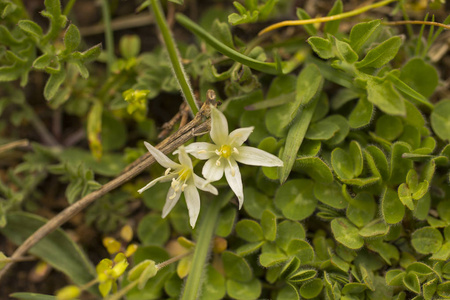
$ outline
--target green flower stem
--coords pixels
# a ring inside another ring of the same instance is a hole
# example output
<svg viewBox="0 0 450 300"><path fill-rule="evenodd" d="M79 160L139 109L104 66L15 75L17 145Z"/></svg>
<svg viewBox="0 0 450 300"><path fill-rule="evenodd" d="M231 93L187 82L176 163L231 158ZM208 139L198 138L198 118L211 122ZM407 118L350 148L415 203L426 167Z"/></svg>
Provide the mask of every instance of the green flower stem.
<svg viewBox="0 0 450 300"><path fill-rule="evenodd" d="M195 34L219 52L238 62L251 68L262 72L275 75L283 73L281 69L277 67L277 63L269 63L260 61L249 57L233 49L221 42L201 27L195 23L187 17L182 14L177 14L176 19L180 24Z"/></svg>
<svg viewBox="0 0 450 300"><path fill-rule="evenodd" d="M151 4L155 18L163 38L175 75L179 84L184 97L186 100L193 114L196 115L198 111L198 108L196 104L195 98L186 73L185 73L176 45L169 28L166 20L163 14L163 10L159 1L160 0L151 0Z"/></svg>
<svg viewBox="0 0 450 300"><path fill-rule="evenodd" d="M136 280L130 283L125 287L116 293L107 298L107 300L119 300L135 287L138 285L139 281L140 280Z"/></svg>
<svg viewBox="0 0 450 300"><path fill-rule="evenodd" d="M196 244L191 267L181 299L184 300L188 300L197 299L201 291L202 285L202 279L204 279L205 264L211 247L211 243L213 235L219 215L220 210L222 207L224 202L227 202L234 194L230 191L222 196L218 196L219 199L212 199L209 204L201 222L198 233L198 240Z"/></svg>
<svg viewBox="0 0 450 300"><path fill-rule="evenodd" d="M77 0L70 0L64 8L63 13L63 14L67 16L70 12L72 8L76 1Z"/></svg>
<svg viewBox="0 0 450 300"><path fill-rule="evenodd" d="M112 29L111 24L111 19L109 5L108 0L103 0L102 3L102 8L103 20L105 31L106 48L107 56L107 61L108 73L112 72L111 71L112 65L113 64L115 59L114 52L114 41Z"/></svg>

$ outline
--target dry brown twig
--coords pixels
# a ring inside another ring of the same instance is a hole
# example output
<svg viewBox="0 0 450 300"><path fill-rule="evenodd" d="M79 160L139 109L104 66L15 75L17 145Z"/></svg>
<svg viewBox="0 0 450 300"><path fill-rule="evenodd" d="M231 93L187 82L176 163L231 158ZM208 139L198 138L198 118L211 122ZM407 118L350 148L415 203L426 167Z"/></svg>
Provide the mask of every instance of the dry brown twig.
<svg viewBox="0 0 450 300"><path fill-rule="evenodd" d="M62 211L57 215L36 231L29 237L18 247L10 258L13 261L9 263L0 271L0 280L8 271L13 265L17 258L21 257L32 247L42 239L59 227L96 200L114 189L129 181L155 162L154 158L150 153L146 153L134 162L129 165L119 176L105 184L99 189L87 195ZM188 123L156 146L159 150L166 154L172 152L187 141L196 136L208 133L211 127L210 118L210 103L215 104L215 98L214 91L209 90L207 100L192 121Z"/></svg>

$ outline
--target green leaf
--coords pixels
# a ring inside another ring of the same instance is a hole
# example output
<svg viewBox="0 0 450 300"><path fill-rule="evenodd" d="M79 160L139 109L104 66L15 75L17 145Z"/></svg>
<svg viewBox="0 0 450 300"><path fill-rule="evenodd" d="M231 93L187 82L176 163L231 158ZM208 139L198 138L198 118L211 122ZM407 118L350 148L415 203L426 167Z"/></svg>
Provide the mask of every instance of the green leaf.
<svg viewBox="0 0 450 300"><path fill-rule="evenodd" d="M372 103L368 101L366 96L364 96L359 99L357 104L350 114L348 119L349 125L351 128L356 129L363 127L367 125L371 122L374 111L374 108Z"/></svg>
<svg viewBox="0 0 450 300"><path fill-rule="evenodd" d="M296 286L291 283L287 282L287 284L283 287L279 289L276 299L279 300L283 299L288 300L300 300L300 296L299 295Z"/></svg>
<svg viewBox="0 0 450 300"><path fill-rule="evenodd" d="M331 160L332 167L336 174L340 179L351 179L355 177L355 171L353 163L353 159L350 154L346 151L340 148L335 148L332 153Z"/></svg>
<svg viewBox="0 0 450 300"><path fill-rule="evenodd" d="M436 278L429 281L422 285L423 291L423 296L425 300L432 300L437 288L437 282L438 282L437 278Z"/></svg>
<svg viewBox="0 0 450 300"><path fill-rule="evenodd" d="M405 83L424 96L428 98L432 95L438 84L439 78L437 71L432 65L426 62L421 58L415 57L410 60L401 68L400 79Z"/></svg>
<svg viewBox="0 0 450 300"><path fill-rule="evenodd" d="M394 245L387 243L383 242L380 238L375 240L369 240L367 243L367 247L369 250L377 252L384 260L388 265L390 265L394 264L399 261L400 254L398 250Z"/></svg>
<svg viewBox="0 0 450 300"><path fill-rule="evenodd" d="M258 191L252 187L244 187L244 196L245 200L243 206L247 214L249 214L252 218L257 219L261 219L263 213L266 209L270 209L273 205L271 200L264 194Z"/></svg>
<svg viewBox="0 0 450 300"><path fill-rule="evenodd" d="M384 80L381 84L378 80L370 79L367 82L367 90L368 100L375 105L381 110L387 114L391 115L395 115L406 116L406 110L403 97L394 89L392 83L388 80Z"/></svg>
<svg viewBox="0 0 450 300"><path fill-rule="evenodd" d="M219 40L229 47L234 48L233 38L230 29L229 25L225 22L220 22L219 19L215 19L212 25L211 30L211 34L217 38Z"/></svg>
<svg viewBox="0 0 450 300"><path fill-rule="evenodd" d="M11 46L16 46L22 44L24 40L24 38L20 40L13 36L9 30L8 28L3 25L0 25L0 44Z"/></svg>
<svg viewBox="0 0 450 300"><path fill-rule="evenodd" d="M366 224L359 232L359 234L363 237L369 237L384 236L388 234L390 228L386 223L385 225L384 220L379 218L372 221Z"/></svg>
<svg viewBox="0 0 450 300"><path fill-rule="evenodd" d="M251 281L253 277L253 273L251 268L245 259L229 251L222 252L222 260L226 276L240 282L247 282Z"/></svg>
<svg viewBox="0 0 450 300"><path fill-rule="evenodd" d="M240 220L236 225L236 232L239 237L249 242L255 242L263 240L264 238L263 230L260 225L256 221L250 220Z"/></svg>
<svg viewBox="0 0 450 300"><path fill-rule="evenodd" d="M389 141L392 141L396 139L402 134L404 126L400 117L387 115L382 115L377 121L376 123L375 132L378 136L385 139Z"/></svg>
<svg viewBox="0 0 450 300"><path fill-rule="evenodd" d="M316 181L324 184L328 184L333 182L333 175L330 168L324 161L317 157L299 157L296 161L294 168L295 171L299 170L305 172L310 177Z"/></svg>
<svg viewBox="0 0 450 300"><path fill-rule="evenodd" d="M56 93L61 85L64 81L66 77L66 71L62 68L59 72L51 74L45 86L44 91L44 96L46 100L51 100L56 94Z"/></svg>
<svg viewBox="0 0 450 300"><path fill-rule="evenodd" d="M375 20L363 23L359 23L352 27L350 34L350 44L355 51L359 54L363 52L363 50L375 40L379 33L381 29L380 25L381 21L379 20Z"/></svg>
<svg viewBox="0 0 450 300"><path fill-rule="evenodd" d="M311 19L311 18L307 12L303 9L299 7L297 7L296 12L296 14L299 20L304 20ZM314 26L314 24L306 24L308 25L303 25L303 26L308 33L308 34L312 36L317 34L317 30Z"/></svg>
<svg viewBox="0 0 450 300"><path fill-rule="evenodd" d="M342 209L347 207L347 202L344 197L342 193L342 188L337 182L333 182L330 184L324 184L320 182L316 182L314 186L314 196L321 202L334 208L338 209Z"/></svg>
<svg viewBox="0 0 450 300"><path fill-rule="evenodd" d="M20 292L16 293L13 293L8 296L22 300L59 300L56 296L50 295L41 294L35 293Z"/></svg>
<svg viewBox="0 0 450 300"><path fill-rule="evenodd" d="M362 151L361 147L358 142L354 141L351 141L349 147L349 152L352 158L353 162L353 164L354 176L357 177L362 173L363 169L363 158Z"/></svg>
<svg viewBox="0 0 450 300"><path fill-rule="evenodd" d="M386 223L391 224L395 224L399 222L403 219L405 213L405 209L396 192L390 188L386 188L383 194L381 201L381 208L384 219Z"/></svg>
<svg viewBox="0 0 450 300"><path fill-rule="evenodd" d="M438 229L430 227L422 227L414 232L411 237L411 243L415 250L419 253L423 254L436 253L441 247L443 242L443 238L441 234Z"/></svg>
<svg viewBox="0 0 450 300"><path fill-rule="evenodd" d="M308 38L307 42L310 44L313 50L317 55L323 59L329 59L334 57L335 55L333 51L333 46L331 42L327 39L322 38L320 37L315 36Z"/></svg>
<svg viewBox="0 0 450 300"><path fill-rule="evenodd" d="M331 228L334 236L336 240L345 246L351 249L358 249L362 247L365 241L359 236L357 228L345 218L335 218L331 223Z"/></svg>
<svg viewBox="0 0 450 300"><path fill-rule="evenodd" d="M259 258L259 262L262 266L267 268L272 267L276 265L278 265L283 262L286 261L287 258L285 254L281 253L262 253Z"/></svg>
<svg viewBox="0 0 450 300"><path fill-rule="evenodd" d="M20 20L17 25L18 27L26 33L31 36L36 40L39 41L43 36L43 31L41 27L37 24L34 22L30 20Z"/></svg>
<svg viewBox="0 0 450 300"><path fill-rule="evenodd" d="M290 117L294 112L297 113L293 109L293 104L287 103L267 111L265 118L264 117L265 124L269 132L279 137L284 136L289 124L292 120ZM283 76L279 76L272 80L267 94L267 98L272 99L270 98L281 97L284 95L287 95L290 101L293 102L293 98L296 87L296 78L291 75L285 75ZM290 96L288 95L293 94Z"/></svg>
<svg viewBox="0 0 450 300"><path fill-rule="evenodd" d="M370 222L375 216L377 206L371 194L366 192L362 192L357 194L355 198L349 203L346 214L347 218L354 224L359 227L363 226Z"/></svg>
<svg viewBox="0 0 450 300"><path fill-rule="evenodd" d="M431 198L429 193L426 193L423 197L418 200L414 211L414 217L420 220L424 220L427 218L431 205Z"/></svg>
<svg viewBox="0 0 450 300"><path fill-rule="evenodd" d="M312 279L317 276L317 271L315 270L301 270L291 275L288 279L289 281L294 283L298 283L311 280Z"/></svg>
<svg viewBox="0 0 450 300"><path fill-rule="evenodd" d="M215 234L222 237L226 237L230 235L234 226L237 213L235 208L230 207L223 210L222 210L220 214L220 218L217 223L215 231ZM247 200L249 199L245 198L247 202Z"/></svg>
<svg viewBox="0 0 450 300"><path fill-rule="evenodd" d="M94 279L96 276L95 270L88 258L84 253L63 230L58 229L42 239L34 246L28 252L35 255L48 263L56 269L67 275L75 283L79 285L85 284ZM7 216L7 223L5 227L0 228L0 232L15 244L20 245L33 233L45 224L47 220L36 215L23 212L9 212Z"/></svg>
<svg viewBox="0 0 450 300"><path fill-rule="evenodd" d="M398 142L392 145L391 155L390 174L389 182L392 184L399 184L405 182L407 173L413 166L413 162L409 160L402 157L404 153L410 153L410 146L403 142Z"/></svg>
<svg viewBox="0 0 450 300"><path fill-rule="evenodd" d="M325 23L324 29L324 33L330 34L333 35L337 33L339 28L340 20L335 20L337 21L332 21ZM336 0L333 6L329 12L327 16L331 16L335 15L340 14L343 12L343 5L341 0Z"/></svg>
<svg viewBox="0 0 450 300"><path fill-rule="evenodd" d="M269 210L265 210L263 213L261 220L261 226L264 234L264 238L269 241L273 241L276 239L277 229L277 222L276 215L272 212Z"/></svg>
<svg viewBox="0 0 450 300"><path fill-rule="evenodd" d="M386 278L386 283L389 285L394 286L398 286L403 285L403 279L406 274L407 273L402 270L394 269L390 269L392 270L387 271L385 278Z"/></svg>
<svg viewBox="0 0 450 300"><path fill-rule="evenodd" d="M364 149L364 152L367 163L372 172L373 175L377 177L381 177L383 180L387 180L389 176L389 168L387 159L384 153L378 147L371 145Z"/></svg>
<svg viewBox="0 0 450 300"><path fill-rule="evenodd" d="M420 283L418 276L414 273L407 273L405 277L403 278L403 282L406 288L413 292L417 294L421 294Z"/></svg>
<svg viewBox="0 0 450 300"><path fill-rule="evenodd" d="M417 105L422 105L428 107L428 109L432 110L434 105L430 103L428 99L421 94L417 92L397 77L396 70L394 70L389 73L386 76L387 79L390 80L397 90L407 99Z"/></svg>
<svg viewBox="0 0 450 300"><path fill-rule="evenodd" d="M280 272L280 277L282 278L286 278L293 274L300 266L301 263L298 257L294 256L292 258L285 263Z"/></svg>
<svg viewBox="0 0 450 300"><path fill-rule="evenodd" d="M328 116L325 120L331 121L339 127L339 131L330 139L326 141L326 144L331 145L336 145L342 142L347 136L349 132L350 128L347 119L341 115L336 114L334 115Z"/></svg>
<svg viewBox="0 0 450 300"><path fill-rule="evenodd" d="M323 84L323 78L319 69L315 64L309 64L303 68L299 75L297 79L295 101L291 115L291 120L293 120L297 113L297 109L300 107L307 106L311 103L320 92Z"/></svg>
<svg viewBox="0 0 450 300"><path fill-rule="evenodd" d="M70 24L66 31L64 35L64 38L65 52L68 53L75 51L78 47L80 43L81 39L81 37L80 33L78 29L74 24Z"/></svg>
<svg viewBox="0 0 450 300"><path fill-rule="evenodd" d="M446 298L446 299L450 298L450 281L446 281L446 282L439 284L437 287L436 293L440 296Z"/></svg>
<svg viewBox="0 0 450 300"><path fill-rule="evenodd" d="M412 200L411 193L410 189L409 189L407 184L403 183L398 187L398 196L401 202L411 210L414 210L414 204Z"/></svg>
<svg viewBox="0 0 450 300"><path fill-rule="evenodd" d="M312 299L318 296L321 292L323 288L323 283L322 279L317 278L305 283L301 286L301 287L299 291L301 296L306 299Z"/></svg>
<svg viewBox="0 0 450 300"><path fill-rule="evenodd" d="M368 287L364 284L354 282L356 283L349 283L345 284L342 290L342 293L345 294L358 294L364 292L367 288Z"/></svg>
<svg viewBox="0 0 450 300"><path fill-rule="evenodd" d="M358 69L370 67L375 68L380 68L386 64L390 61L395 57L403 42L402 38L398 36L394 36L385 41L369 51L366 55L362 61L355 63L355 65Z"/></svg>
<svg viewBox="0 0 450 300"><path fill-rule="evenodd" d="M55 59L56 58L52 56L47 53L46 53L35 59L32 66L37 69L42 70L49 66L51 63L53 59Z"/></svg>
<svg viewBox="0 0 450 300"><path fill-rule="evenodd" d="M278 225L277 232L276 242L277 246L281 248L287 252L288 247L293 239L305 239L306 233L305 235L305 230L300 223L288 220L285 220Z"/></svg>
<svg viewBox="0 0 450 300"><path fill-rule="evenodd" d="M247 243L241 246L236 250L236 254L243 257L253 253L259 250L266 242L267 241L258 241L260 242L248 243Z"/></svg>
<svg viewBox="0 0 450 300"><path fill-rule="evenodd" d="M226 283L227 293L231 298L241 300L249 300L258 299L261 293L262 287L261 282L256 278L246 283L236 281L229 278Z"/></svg>
<svg viewBox="0 0 450 300"><path fill-rule="evenodd" d="M201 295L203 299L219 300L224 298L226 293L226 284L224 276L218 271L213 267L210 264L207 268L206 280L203 285ZM175 297L179 297L178 293Z"/></svg>
<svg viewBox="0 0 450 300"><path fill-rule="evenodd" d="M312 140L327 140L332 138L339 130L340 129L338 125L334 124L331 120L325 119L323 119L318 122L314 123L313 123L309 126L308 130L305 135L306 138Z"/></svg>
<svg viewBox="0 0 450 300"><path fill-rule="evenodd" d="M434 131L439 138L445 141L450 141L450 100L444 100L437 103L431 115L431 125Z"/></svg>
<svg viewBox="0 0 450 300"><path fill-rule="evenodd" d="M450 202L448 201L443 201L441 200L437 206L437 208L436 208L440 218L448 223L450 223Z"/></svg>
<svg viewBox="0 0 450 300"><path fill-rule="evenodd" d="M343 41L337 40L339 39L334 38L334 42L336 47L338 57L342 60L350 64L355 63L358 59L358 55L351 47L349 43Z"/></svg>
<svg viewBox="0 0 450 300"><path fill-rule="evenodd" d="M310 244L303 240L297 238L293 238L290 242L286 252L289 255L295 255L302 263L303 265L308 264L313 261L314 255L314 250Z"/></svg>
<svg viewBox="0 0 450 300"><path fill-rule="evenodd" d="M313 194L314 183L312 180L304 179L298 179L294 180L291 180L287 182L279 188L275 196L275 204L281 211L286 218L293 220L302 220L310 216L314 211L317 204L317 200Z"/></svg>
<svg viewBox="0 0 450 300"><path fill-rule="evenodd" d="M143 245L162 245L166 243L170 236L170 227L167 219L162 219L159 214L150 213L145 216L139 223L137 230L137 234Z"/></svg>
<svg viewBox="0 0 450 300"><path fill-rule="evenodd" d="M289 175L294 164L297 154L302 143L314 112L317 102L318 101L313 101L315 102L302 110L294 121L292 125L289 129L288 134L286 140L286 144L281 158L284 164L283 168L279 168L279 177L281 183L285 182Z"/></svg>

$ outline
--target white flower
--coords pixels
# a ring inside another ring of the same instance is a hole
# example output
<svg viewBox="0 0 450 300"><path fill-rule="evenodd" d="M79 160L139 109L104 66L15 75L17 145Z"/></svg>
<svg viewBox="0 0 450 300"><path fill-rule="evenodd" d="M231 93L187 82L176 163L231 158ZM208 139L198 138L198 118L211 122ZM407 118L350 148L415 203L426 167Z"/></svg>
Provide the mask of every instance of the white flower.
<svg viewBox="0 0 450 300"><path fill-rule="evenodd" d="M197 188L211 193L217 196L218 192L217 189L204 179L196 175L193 171L192 161L186 153L185 149L182 145L178 150L180 164L174 162L161 152L148 143L144 142L145 145L158 163L167 169L164 175L155 179L139 190L137 191L141 193L151 187L158 182L163 182L172 181L171 186L168 192L162 214L162 218L165 218L178 201L182 192L184 192L187 205L189 211L190 223L193 229L195 225L200 211L200 197Z"/></svg>
<svg viewBox="0 0 450 300"><path fill-rule="evenodd" d="M244 200L243 188L240 171L237 162L249 165L260 166L278 167L283 166L283 162L277 157L257 148L246 146L242 146L252 132L255 127L250 127L237 129L228 134L228 124L224 115L218 110L211 105L211 130L210 135L214 144L203 142L197 142L186 146L186 152L199 159L207 160L203 168L202 173L205 178L210 181L216 181L221 179L224 173L231 188L238 198L239 202L239 208L241 208Z"/></svg>

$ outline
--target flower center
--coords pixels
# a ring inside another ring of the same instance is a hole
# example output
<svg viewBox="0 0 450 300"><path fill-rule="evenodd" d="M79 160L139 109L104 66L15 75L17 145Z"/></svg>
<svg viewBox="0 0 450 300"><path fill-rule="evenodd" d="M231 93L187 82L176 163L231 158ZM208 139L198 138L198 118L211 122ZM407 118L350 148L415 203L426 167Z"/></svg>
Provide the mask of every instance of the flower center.
<svg viewBox="0 0 450 300"><path fill-rule="evenodd" d="M233 152L230 146L228 145L222 145L219 151L220 155L221 156L225 158L226 158L230 157Z"/></svg>
<svg viewBox="0 0 450 300"><path fill-rule="evenodd" d="M178 173L178 178L173 178L172 181L171 186L174 190L173 196L172 194L169 198L169 199L173 199L175 198L177 193L180 189L184 192L184 190L187 186L186 182L190 177L192 173L191 169L187 167L183 167L180 171L176 172Z"/></svg>

